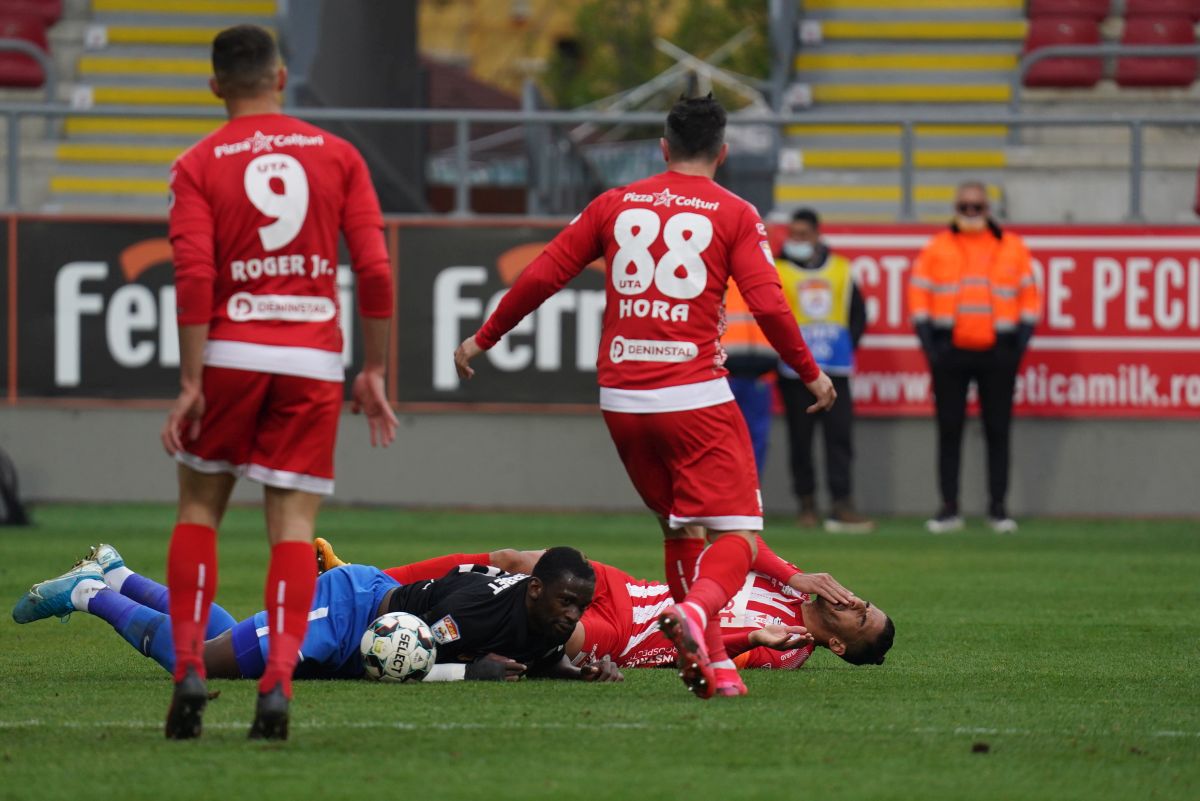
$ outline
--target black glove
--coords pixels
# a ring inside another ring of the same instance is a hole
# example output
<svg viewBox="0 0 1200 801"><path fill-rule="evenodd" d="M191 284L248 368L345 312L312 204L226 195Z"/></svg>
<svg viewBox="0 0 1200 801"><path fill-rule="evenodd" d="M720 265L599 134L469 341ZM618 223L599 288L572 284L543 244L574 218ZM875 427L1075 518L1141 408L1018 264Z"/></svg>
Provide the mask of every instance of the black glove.
<svg viewBox="0 0 1200 801"><path fill-rule="evenodd" d="M1018 354L1023 354L1027 348L1034 331L1034 326L1029 323L1020 323L1017 328L1016 333L1016 349Z"/></svg>
<svg viewBox="0 0 1200 801"><path fill-rule="evenodd" d="M466 664L464 680L493 681L503 681L506 676L506 670L503 663L485 658L481 658Z"/></svg>

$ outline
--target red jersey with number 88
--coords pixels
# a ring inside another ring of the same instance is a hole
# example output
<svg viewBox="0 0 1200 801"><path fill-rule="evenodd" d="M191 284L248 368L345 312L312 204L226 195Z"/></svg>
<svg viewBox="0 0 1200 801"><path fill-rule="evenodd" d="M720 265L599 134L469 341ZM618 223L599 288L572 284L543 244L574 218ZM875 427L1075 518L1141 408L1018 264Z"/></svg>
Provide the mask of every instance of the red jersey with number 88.
<svg viewBox="0 0 1200 801"><path fill-rule="evenodd" d="M724 353L719 341L724 328L723 303L727 284L732 277L744 295L764 285L780 285L763 222L752 205L707 177L670 171L603 193L548 245L517 286L475 337L482 348L489 348L528 311L594 260L603 257L607 265L605 314L597 364L602 408L613 411L681 411L733 400L724 378ZM798 336L794 337L805 359L811 360Z"/></svg>
<svg viewBox="0 0 1200 801"><path fill-rule="evenodd" d="M236 117L182 155L171 170L170 235L174 250L179 324L210 324L204 364L341 381L342 375L337 279L339 230L344 232L357 278L360 313L368 317L389 317L392 305L390 266L382 233L382 213L364 161L351 144L308 123L279 113Z"/></svg>

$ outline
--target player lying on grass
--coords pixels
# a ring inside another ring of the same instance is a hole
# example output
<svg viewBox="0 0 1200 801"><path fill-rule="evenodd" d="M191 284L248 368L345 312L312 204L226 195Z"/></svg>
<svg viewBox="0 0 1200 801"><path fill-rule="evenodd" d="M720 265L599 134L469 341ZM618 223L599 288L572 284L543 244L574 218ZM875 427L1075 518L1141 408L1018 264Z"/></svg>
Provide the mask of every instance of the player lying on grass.
<svg viewBox="0 0 1200 801"><path fill-rule="evenodd" d="M881 664L894 641L894 624L882 610L860 599L826 573L805 574L761 542L751 574L720 614L724 645L739 668L797 669L804 664L816 646L824 647L853 665ZM609 659L622 668L668 666L675 663L676 650L656 626L659 613L673 602L669 587L663 582L637 579L613 566L592 560L596 576L594 596L566 645L566 656L576 665L590 665ZM463 564L489 565L511 573L528 573L545 551L504 550L473 554L457 553L385 570L388 575L405 584L424 580ZM336 554L327 539L317 537L314 545L319 571L345 564Z"/></svg>
<svg viewBox="0 0 1200 801"><path fill-rule="evenodd" d="M358 644L370 624L384 613L400 611L415 614L429 624L438 648L434 679L515 679L523 675L619 682L621 675L610 661L578 667L565 657L565 645L594 595L596 576L584 556L570 547L555 547L536 560L529 574L513 575L494 567L463 568L419 583L402 584L373 566L349 565L328 571L319 576L295 678L357 678L365 674ZM12 613L17 624L84 611L106 621L137 650L173 673L175 659L166 587L129 569L113 546L102 543L67 573L35 585L18 602ZM266 667L270 629L265 611L239 622L214 603L206 632L204 660L209 678L258 678Z"/></svg>

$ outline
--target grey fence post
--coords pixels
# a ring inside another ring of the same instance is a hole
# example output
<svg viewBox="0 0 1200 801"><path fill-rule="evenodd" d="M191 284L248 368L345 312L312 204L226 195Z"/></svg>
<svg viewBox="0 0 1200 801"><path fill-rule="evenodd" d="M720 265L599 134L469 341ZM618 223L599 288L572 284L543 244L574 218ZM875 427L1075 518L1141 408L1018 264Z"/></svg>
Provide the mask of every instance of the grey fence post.
<svg viewBox="0 0 1200 801"><path fill-rule="evenodd" d="M11 111L5 113L8 139L7 167L8 171L7 182L7 208L13 211L18 211L20 207L20 180L19 176L20 164L19 148L20 136L19 124L20 120L20 113Z"/></svg>
<svg viewBox="0 0 1200 801"><path fill-rule="evenodd" d="M902 220L908 221L915 219L914 188L914 126L912 122L907 120L902 123L901 152L902 158L900 179L901 185L901 209L900 216Z"/></svg>
<svg viewBox="0 0 1200 801"><path fill-rule="evenodd" d="M1130 177L1129 222L1142 222L1144 219L1142 211L1143 174L1144 170L1143 127L1142 121L1134 120L1129 123L1130 137Z"/></svg>
<svg viewBox="0 0 1200 801"><path fill-rule="evenodd" d="M466 216L470 214L470 189L468 172L469 168L469 120L463 116L455 120L456 171L455 200L453 213L458 216Z"/></svg>

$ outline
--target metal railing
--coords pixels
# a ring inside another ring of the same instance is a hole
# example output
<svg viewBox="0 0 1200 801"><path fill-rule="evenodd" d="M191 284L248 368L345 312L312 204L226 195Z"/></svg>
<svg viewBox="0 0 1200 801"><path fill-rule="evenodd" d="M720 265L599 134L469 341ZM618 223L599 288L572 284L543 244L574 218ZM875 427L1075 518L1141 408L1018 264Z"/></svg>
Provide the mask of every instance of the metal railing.
<svg viewBox="0 0 1200 801"><path fill-rule="evenodd" d="M44 81L42 85L47 100L53 102L57 100L57 91L58 85L57 72L49 55L44 51L27 40L10 38L0 38L0 52L15 52L27 55L37 61L42 69L44 77Z"/></svg>
<svg viewBox="0 0 1200 801"><path fill-rule="evenodd" d="M1083 45L1053 45L1042 47L1025 54L1022 58L1013 74L1011 91L1010 106L1014 114L1020 111L1025 79L1033 66L1043 61L1053 58L1100 58L1109 57L1162 58L1181 57L1200 58L1200 45L1131 45L1112 43Z"/></svg>
<svg viewBox="0 0 1200 801"><path fill-rule="evenodd" d="M728 118L729 126L765 126L777 130L794 125L826 124L831 125L898 125L901 130L901 219L915 219L915 168L914 155L917 126L954 124L958 125L1028 127L1121 127L1130 131L1129 221L1142 221L1142 182L1144 170L1143 132L1145 127L1200 127L1200 113L1187 115L1151 115L1134 118L1112 115L1025 114L1008 111L973 111L967 121L958 113L921 112L899 118L870 114L812 112L797 114ZM315 123L326 121L355 121L406 124L449 123L455 125L456 182L453 215L470 215L470 129L472 125L576 126L586 123L613 124L662 127L664 116L661 112L537 111L346 108L294 108L286 112ZM17 211L20 201L19 171L21 162L19 129L21 117L34 116L56 119L68 116L97 117L157 117L221 119L220 109L185 107L106 106L101 108L77 109L65 104L0 104L0 115L6 119L8 136L8 209Z"/></svg>

